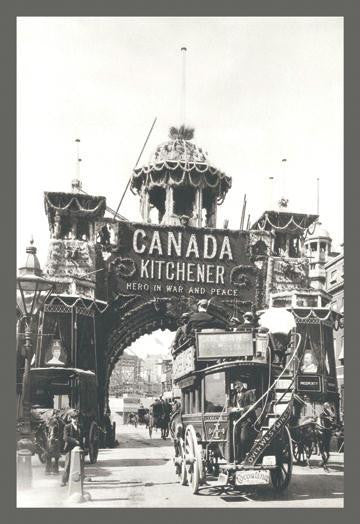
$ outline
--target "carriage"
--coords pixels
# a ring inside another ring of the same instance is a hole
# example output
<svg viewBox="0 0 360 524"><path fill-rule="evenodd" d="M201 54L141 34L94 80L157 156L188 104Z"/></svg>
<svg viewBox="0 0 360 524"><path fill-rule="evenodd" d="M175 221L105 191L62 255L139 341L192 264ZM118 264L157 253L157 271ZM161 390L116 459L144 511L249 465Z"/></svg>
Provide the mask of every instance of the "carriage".
<svg viewBox="0 0 360 524"><path fill-rule="evenodd" d="M88 456L91 465L97 462L101 429L99 425L97 402L97 386L96 377L93 372L73 368L55 367L47 367L31 369L31 408L32 428L35 434L36 450L41 461L44 462L43 445L45 437L45 433L48 428L49 421L55 415L62 427L67 421L67 413L71 410L76 410L79 416L79 422L82 446ZM60 431L58 439L62 440L62 432Z"/></svg>
<svg viewBox="0 0 360 524"><path fill-rule="evenodd" d="M295 390L296 394L293 412L289 427L293 444L293 455L296 463L310 465L310 459L313 454L319 454L322 459L322 464L325 468L329 457L331 441L341 432L342 424L339 417L339 400L333 337L333 331L341 315L327 308L313 307L292 308L292 313L296 320L297 332L302 336L299 348L299 366L295 384ZM331 444L335 446L335 441Z"/></svg>
<svg viewBox="0 0 360 524"><path fill-rule="evenodd" d="M147 425L148 421L148 416L149 410L146 408L141 406L138 410L137 412L138 420L139 425Z"/></svg>
<svg viewBox="0 0 360 524"><path fill-rule="evenodd" d="M148 431L149 433L149 437L152 438L153 430L160 430L161 438L165 440L169 434L169 420L170 418L167 412L165 411L164 404L160 402L154 402L150 407L149 411L146 417Z"/></svg>
<svg viewBox="0 0 360 524"><path fill-rule="evenodd" d="M171 431L174 442L175 453L174 464L182 485L190 485L194 494L198 493L200 486L211 478L224 487L270 485L279 492L287 488L292 477L292 447L288 424L293 405L296 354L299 346L299 338L296 333L289 337L288 353L282 362L276 362L269 341L269 335L260 329L243 325L235 332L207 329L195 334L195 340L187 342L173 351L174 362L173 366L174 380L182 393L181 410L171 418Z"/></svg>

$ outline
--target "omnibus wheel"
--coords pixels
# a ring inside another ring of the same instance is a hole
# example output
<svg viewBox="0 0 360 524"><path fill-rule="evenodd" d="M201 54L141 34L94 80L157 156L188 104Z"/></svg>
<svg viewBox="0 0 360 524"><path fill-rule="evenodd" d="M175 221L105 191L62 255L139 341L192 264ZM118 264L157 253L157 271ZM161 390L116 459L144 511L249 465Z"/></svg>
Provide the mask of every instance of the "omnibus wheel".
<svg viewBox="0 0 360 524"><path fill-rule="evenodd" d="M91 464L95 464L97 461L99 446L99 429L95 421L93 421L90 426L89 435L89 460Z"/></svg>
<svg viewBox="0 0 360 524"><path fill-rule="evenodd" d="M293 444L293 454L295 461L297 464L301 464L305 462L305 453L303 445L299 443L295 442Z"/></svg>
<svg viewBox="0 0 360 524"><path fill-rule="evenodd" d="M186 427L184 443L185 460L185 464L187 473L187 477L191 486L193 494L197 494L199 489L200 483L202 479L202 471L203 471L201 454L197 440L195 429L192 425Z"/></svg>
<svg viewBox="0 0 360 524"><path fill-rule="evenodd" d="M178 444L179 448L179 452L181 456L181 465L179 468L180 477L180 481L181 485L187 485L188 483L187 471L185 459L185 446L183 438L179 438L179 442Z"/></svg>
<svg viewBox="0 0 360 524"><path fill-rule="evenodd" d="M290 482L292 474L292 465L293 467L292 452L291 439L289 431L285 426L282 438L278 440L275 452L277 468L270 471L271 482L275 491L280 492L286 489Z"/></svg>

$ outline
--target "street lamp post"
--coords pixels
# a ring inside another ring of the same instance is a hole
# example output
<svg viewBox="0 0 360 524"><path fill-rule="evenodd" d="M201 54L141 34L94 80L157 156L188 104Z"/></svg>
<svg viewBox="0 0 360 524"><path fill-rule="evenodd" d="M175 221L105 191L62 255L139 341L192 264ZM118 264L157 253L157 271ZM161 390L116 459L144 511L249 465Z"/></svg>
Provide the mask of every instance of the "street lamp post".
<svg viewBox="0 0 360 524"><path fill-rule="evenodd" d="M36 248L31 239L30 246L26 249L27 257L25 265L18 270L17 285L17 305L20 310L25 322L25 339L24 348L25 366L22 384L22 405L23 411L22 415L23 423L21 430L21 438L18 443L18 481L22 488L31 487L31 458L33 447L31 429L31 395L30 374L31 362L33 354L32 341L32 321L44 304L53 289L54 282L49 279L44 278L36 252Z"/></svg>

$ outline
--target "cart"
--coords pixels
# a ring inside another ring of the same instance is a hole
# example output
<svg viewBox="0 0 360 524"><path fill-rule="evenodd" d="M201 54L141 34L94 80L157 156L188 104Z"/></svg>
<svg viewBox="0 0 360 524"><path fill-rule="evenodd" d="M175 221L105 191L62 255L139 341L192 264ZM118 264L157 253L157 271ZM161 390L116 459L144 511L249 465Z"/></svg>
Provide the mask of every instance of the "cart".
<svg viewBox="0 0 360 524"><path fill-rule="evenodd" d="M72 368L55 367L31 368L31 390L32 420L41 419L46 426L46 419L44 415L47 411L56 410L65 423L69 409L76 410L79 415L81 438L85 454L88 454L90 463L94 464L97 460L99 447L100 431L98 419L96 375L92 372Z"/></svg>
<svg viewBox="0 0 360 524"><path fill-rule="evenodd" d="M285 490L291 481L292 471L292 450L288 422L292 412L294 385L294 363L299 344L296 334L292 336L288 354L282 365L274 364L268 336L253 328L243 328L236 332L207 330L197 333L193 343L187 342L175 350L173 369L175 383L182 389L182 409L172 422L175 455L174 462L176 471L182 485L190 485L194 495L209 479L216 480L218 485L236 487L262 485L271 485L278 492Z"/></svg>

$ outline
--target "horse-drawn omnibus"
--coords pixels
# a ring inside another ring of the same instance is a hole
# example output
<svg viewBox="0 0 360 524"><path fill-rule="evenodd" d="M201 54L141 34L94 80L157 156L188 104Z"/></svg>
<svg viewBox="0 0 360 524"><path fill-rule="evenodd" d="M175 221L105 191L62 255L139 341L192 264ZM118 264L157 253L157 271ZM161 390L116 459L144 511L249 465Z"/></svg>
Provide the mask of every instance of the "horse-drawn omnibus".
<svg viewBox="0 0 360 524"><path fill-rule="evenodd" d="M171 430L174 441L176 470L182 485L191 484L193 493L197 493L209 474L225 486L241 486L271 484L276 491L282 491L289 485L292 474L292 446L288 423L292 412L296 369L294 365L301 337L295 333L289 334L287 351L283 360L276 359L269 343L269 335L266 330L243 325L235 332L210 329L195 333L195 340L186 342L173 351L173 372L176 385L181 388L182 396L181 410L171 418Z"/></svg>
<svg viewBox="0 0 360 524"><path fill-rule="evenodd" d="M100 436L100 432L98 412L96 376L93 372L64 367L31 368L31 380L32 428L35 432L38 449L39 459L44 460L41 450L41 442L45 442L50 419L54 425L54 417L58 424L57 437L61 446L63 425L67 422L67 414L68 410L74 410L78 413L82 447L89 456L90 463L96 463L98 454Z"/></svg>

